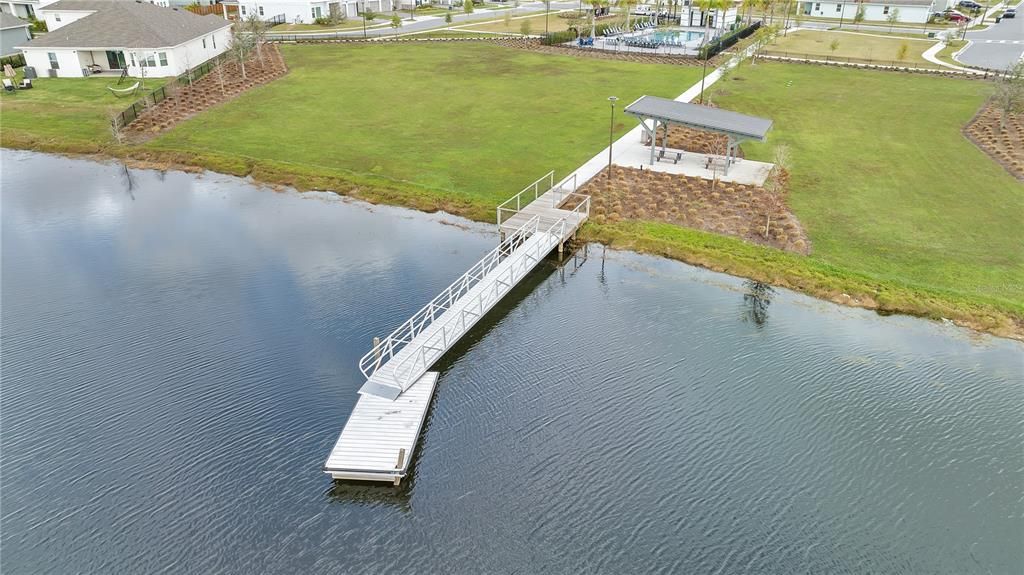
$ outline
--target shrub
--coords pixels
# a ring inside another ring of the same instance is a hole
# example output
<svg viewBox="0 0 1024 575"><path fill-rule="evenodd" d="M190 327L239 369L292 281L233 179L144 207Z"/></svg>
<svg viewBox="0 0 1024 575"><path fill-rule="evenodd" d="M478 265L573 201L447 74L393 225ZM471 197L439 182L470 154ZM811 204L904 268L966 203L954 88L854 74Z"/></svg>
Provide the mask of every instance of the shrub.
<svg viewBox="0 0 1024 575"><path fill-rule="evenodd" d="M314 19L314 24L322 26L327 26L332 24L331 18L327 17L321 17Z"/></svg>
<svg viewBox="0 0 1024 575"><path fill-rule="evenodd" d="M0 68L9 64L14 68L18 68L22 67L26 65L25 58L23 53L21 53L1 58L0 59Z"/></svg>

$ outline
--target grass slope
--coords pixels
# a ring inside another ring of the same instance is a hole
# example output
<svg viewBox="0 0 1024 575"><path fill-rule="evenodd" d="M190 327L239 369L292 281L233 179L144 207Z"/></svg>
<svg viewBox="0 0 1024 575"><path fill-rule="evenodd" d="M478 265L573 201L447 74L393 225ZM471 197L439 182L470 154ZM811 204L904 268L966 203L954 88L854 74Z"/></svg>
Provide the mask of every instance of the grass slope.
<svg viewBox="0 0 1024 575"><path fill-rule="evenodd" d="M744 145L749 158L771 161L775 144L786 143L791 149L791 192L788 201L808 231L814 246L813 259L876 278L944 291L1021 308L1024 298L1024 187L962 136L960 128L968 122L993 89L989 83L936 77L782 64L761 64L743 68L719 90L715 102L724 107L774 119L769 143Z"/></svg>
<svg viewBox="0 0 1024 575"><path fill-rule="evenodd" d="M615 95L626 103L645 93L672 97L698 79L700 70L671 66L637 64L546 55L485 44L426 44L379 46L283 46L291 70L286 78L252 91L227 104L193 118L149 144L154 148L187 151L197 150L291 164L307 170L338 170L365 177L379 176L421 188L424 195L437 191L456 194L489 209L550 169L564 175L604 147L608 132L608 96ZM636 124L619 114L616 131L622 133Z"/></svg>

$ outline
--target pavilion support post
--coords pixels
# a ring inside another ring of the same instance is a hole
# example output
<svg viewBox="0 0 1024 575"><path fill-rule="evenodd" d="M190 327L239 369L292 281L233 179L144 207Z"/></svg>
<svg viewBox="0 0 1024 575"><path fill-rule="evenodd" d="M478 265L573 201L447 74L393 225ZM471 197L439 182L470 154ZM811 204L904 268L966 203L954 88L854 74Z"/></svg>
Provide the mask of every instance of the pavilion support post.
<svg viewBox="0 0 1024 575"><path fill-rule="evenodd" d="M654 128L652 132L650 142L651 146L650 153L650 160L649 164L653 166L655 162L655 158L656 148L657 144L656 139L659 121L656 119L654 119Z"/></svg>

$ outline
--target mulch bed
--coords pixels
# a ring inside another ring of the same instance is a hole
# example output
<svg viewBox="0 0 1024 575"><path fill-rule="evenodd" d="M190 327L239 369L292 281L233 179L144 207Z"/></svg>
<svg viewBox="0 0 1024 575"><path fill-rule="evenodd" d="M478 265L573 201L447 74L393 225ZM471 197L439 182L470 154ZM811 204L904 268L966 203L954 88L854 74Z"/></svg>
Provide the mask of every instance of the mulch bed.
<svg viewBox="0 0 1024 575"><path fill-rule="evenodd" d="M707 179L614 166L611 180L603 170L580 188L579 193L591 196L591 218L598 223L619 221L629 219L663 222L736 237L751 242L802 254L810 253L810 242L798 220L786 207L772 209L767 199L768 193L760 187L724 182L715 183ZM763 235L768 212L772 213L772 221L769 237Z"/></svg>
<svg viewBox="0 0 1024 575"><path fill-rule="evenodd" d="M987 102L974 118L964 129L965 136L1019 180L1024 180L1024 114L1020 113L1010 114L1006 122L1005 130L1000 130L1000 123L1001 113L992 102Z"/></svg>
<svg viewBox="0 0 1024 575"><path fill-rule="evenodd" d="M247 90L274 80L287 73L287 68L277 46L273 44L265 44L262 48L263 57L262 64L256 53L252 53L246 64L246 77L243 81L239 63L233 59L221 64L222 75L214 69L188 86L178 86L173 82L168 85L168 97L156 105L152 105L124 130L126 136L133 140L147 139L205 110L234 98Z"/></svg>
<svg viewBox="0 0 1024 575"><path fill-rule="evenodd" d="M726 135L674 125L670 125L668 132L667 147L674 149L703 154L724 155L728 140ZM659 128L656 144L661 145L664 138L664 130ZM739 147L736 151L737 157L744 158L742 151Z"/></svg>

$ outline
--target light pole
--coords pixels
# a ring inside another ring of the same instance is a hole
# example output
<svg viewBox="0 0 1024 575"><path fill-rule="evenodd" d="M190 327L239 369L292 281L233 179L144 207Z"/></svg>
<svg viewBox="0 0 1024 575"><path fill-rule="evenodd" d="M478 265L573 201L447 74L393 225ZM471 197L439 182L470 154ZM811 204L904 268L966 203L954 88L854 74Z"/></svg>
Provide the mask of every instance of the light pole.
<svg viewBox="0 0 1024 575"><path fill-rule="evenodd" d="M363 4L362 13L362 20L363 34L365 40L367 36L366 27L366 18L365 11L366 9L365 0L364 0Z"/></svg>
<svg viewBox="0 0 1024 575"><path fill-rule="evenodd" d="M704 47L703 71L702 75L700 95L699 98L699 104L703 104L703 96L705 84L706 72L708 57L709 50L706 44Z"/></svg>
<svg viewBox="0 0 1024 575"><path fill-rule="evenodd" d="M610 181L611 176L612 160L613 132L614 132L614 120L615 104L618 98L614 96L610 96L608 99L610 103L611 110L609 132L609 148L607 177Z"/></svg>

